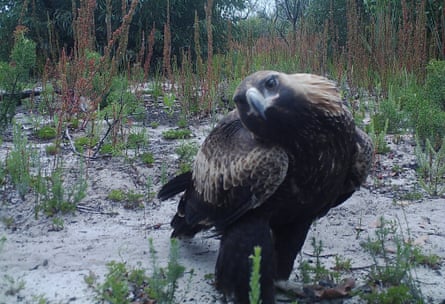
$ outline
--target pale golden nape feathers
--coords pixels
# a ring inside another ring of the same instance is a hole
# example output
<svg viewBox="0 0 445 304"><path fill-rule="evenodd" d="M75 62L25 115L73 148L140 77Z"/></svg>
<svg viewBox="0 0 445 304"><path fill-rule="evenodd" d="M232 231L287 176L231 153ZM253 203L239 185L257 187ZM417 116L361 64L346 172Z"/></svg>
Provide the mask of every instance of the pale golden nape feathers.
<svg viewBox="0 0 445 304"><path fill-rule="evenodd" d="M297 92L300 92L310 102L314 105L322 107L326 113L333 116L341 114L344 112L345 108L342 101L339 90L336 83L322 76L304 73L297 73L295 74L291 74L287 80L286 78L286 85L293 86Z"/></svg>

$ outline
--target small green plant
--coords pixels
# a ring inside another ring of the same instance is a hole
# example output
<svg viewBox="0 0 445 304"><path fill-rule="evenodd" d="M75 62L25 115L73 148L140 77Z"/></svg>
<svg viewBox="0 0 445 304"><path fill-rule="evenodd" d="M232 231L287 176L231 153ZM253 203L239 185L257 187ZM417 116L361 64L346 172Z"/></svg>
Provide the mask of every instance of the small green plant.
<svg viewBox="0 0 445 304"><path fill-rule="evenodd" d="M150 82L151 86L150 91L154 100L157 101L157 100L163 93L161 74L158 70L156 73L155 71L155 77L151 83Z"/></svg>
<svg viewBox="0 0 445 304"><path fill-rule="evenodd" d="M72 118L69 122L68 120L68 124L70 128L74 129L78 129L80 124L80 123L79 119L75 118Z"/></svg>
<svg viewBox="0 0 445 304"><path fill-rule="evenodd" d="M409 287L405 285L400 285L398 286L392 286L381 292L374 292L367 294L363 294L361 297L366 300L368 304L397 304L416 303L420 304L424 302L416 298L412 293Z"/></svg>
<svg viewBox="0 0 445 304"><path fill-rule="evenodd" d="M7 286L6 290L5 290L4 294L10 296L14 296L18 294L19 292L25 288L25 282L22 280L17 281L17 280L10 276L4 273L3 278Z"/></svg>
<svg viewBox="0 0 445 304"><path fill-rule="evenodd" d="M52 144L51 144L47 146L46 145L45 150L46 154L50 155L54 155L53 156L57 154L58 153L58 149L56 145Z"/></svg>
<svg viewBox="0 0 445 304"><path fill-rule="evenodd" d="M374 299L369 303L407 303L405 302L374 302L377 301L382 301L389 297L394 300L399 296L403 298L404 290L408 289L414 300L408 303L423 303L420 291L412 275L412 267L416 265L413 261L417 255L420 259L420 253L415 251L411 245L405 242L403 234L398 228L397 221L388 221L381 217L379 226L376 230L374 239L368 237L368 241L361 244L371 255L374 262L369 275L369 280L371 284L376 284L381 288L387 288L384 292L373 291L370 295L360 295L366 299ZM388 248L394 248L391 252Z"/></svg>
<svg viewBox="0 0 445 304"><path fill-rule="evenodd" d="M154 303L165 304L178 303L176 294L178 281L184 274L185 268L178 263L179 243L174 239L172 239L167 267L163 268L159 267L157 256L152 240L149 240L149 247L153 268L151 275L147 275L144 270L139 267L131 267L122 262L111 261L107 265L108 270L103 283L98 283L98 277L91 272L83 278L86 284L95 291L97 300L109 303L122 304L139 303Z"/></svg>
<svg viewBox="0 0 445 304"><path fill-rule="evenodd" d="M260 276L261 254L261 247L257 246L255 246L253 255L249 256L252 261L252 268L249 285L250 289L249 296L249 303L252 304L261 304L261 293Z"/></svg>
<svg viewBox="0 0 445 304"><path fill-rule="evenodd" d="M46 295L35 295L31 298L33 298L33 303L42 304L46 304L50 302L45 296Z"/></svg>
<svg viewBox="0 0 445 304"><path fill-rule="evenodd" d="M134 191L131 190L127 192L126 195L127 196L124 204L124 208L128 209L132 209L143 208L143 204L142 202L144 195L139 193L134 192Z"/></svg>
<svg viewBox="0 0 445 304"><path fill-rule="evenodd" d="M413 248L412 246L411 256L411 260L414 264L415 265L420 265L431 268L432 269L438 269L439 267L442 263L442 258L439 256L435 254L427 254L423 253L420 247L416 246L414 246Z"/></svg>
<svg viewBox="0 0 445 304"><path fill-rule="evenodd" d="M304 283L317 283L321 280L325 280L325 279L333 281L338 282L340 278L340 273L337 271L329 271L321 262L321 256L323 249L323 245L321 240L317 241L315 237L311 238L311 243L313 250L313 254L315 258L315 265L306 261L300 262L299 268L302 279Z"/></svg>
<svg viewBox="0 0 445 304"><path fill-rule="evenodd" d="M337 277L337 273L330 272L321 262L321 257L323 250L323 244L321 240L317 241L315 237L314 236L311 240L311 244L313 248L315 258L314 277L314 281L319 281L319 280L328 278L331 279L335 277Z"/></svg>
<svg viewBox="0 0 445 304"><path fill-rule="evenodd" d="M155 121L153 121L150 123L150 127L154 129L155 129L159 127L159 122Z"/></svg>
<svg viewBox="0 0 445 304"><path fill-rule="evenodd" d="M402 171L402 167L400 165L396 164L395 163L391 169L392 173L396 175L401 173Z"/></svg>
<svg viewBox="0 0 445 304"><path fill-rule="evenodd" d="M145 132L141 132L139 133L131 133L128 135L127 142L127 148L134 149L138 149L144 146L148 143L147 135Z"/></svg>
<svg viewBox="0 0 445 304"><path fill-rule="evenodd" d="M103 144L100 148L100 153L106 155L110 155L114 154L115 149L114 148L112 144L108 143L107 144Z"/></svg>
<svg viewBox="0 0 445 304"><path fill-rule="evenodd" d="M84 278L84 282L91 288L96 288L98 276L95 273L90 270L88 275L85 275Z"/></svg>
<svg viewBox="0 0 445 304"><path fill-rule="evenodd" d="M167 172L167 165L164 161L161 166L161 170L160 179L161 185L165 185L167 182L167 177L168 179Z"/></svg>
<svg viewBox="0 0 445 304"><path fill-rule="evenodd" d="M147 176L146 187L146 200L148 201L154 197L156 196L156 192L153 191L153 180L151 176Z"/></svg>
<svg viewBox="0 0 445 304"><path fill-rule="evenodd" d="M178 121L177 124L179 128L186 128L188 125L187 119L185 115L181 115L181 116Z"/></svg>
<svg viewBox="0 0 445 304"><path fill-rule="evenodd" d="M60 231L64 229L64 223L63 219L62 219L58 217L53 217L52 220L52 230L55 231Z"/></svg>
<svg viewBox="0 0 445 304"><path fill-rule="evenodd" d="M426 139L424 149L418 139L415 151L418 164L418 174L419 178L418 180L421 187L429 194L433 196L438 196L445 193L445 137L442 141L441 147L437 150L434 148L429 139Z"/></svg>
<svg viewBox="0 0 445 304"><path fill-rule="evenodd" d="M132 283L129 278L130 278L130 272L132 271L127 270L125 263L121 263L112 261L107 264L108 272L105 279L104 283L98 286L99 298L100 300L104 300L110 303L114 303L116 304L120 303L124 304L127 303L131 303L129 299L130 291L130 284ZM136 286L133 288L137 288Z"/></svg>
<svg viewBox="0 0 445 304"><path fill-rule="evenodd" d="M143 122L146 117L146 109L144 105L139 103L135 103L132 108L131 111L132 111L131 116L134 120L139 122Z"/></svg>
<svg viewBox="0 0 445 304"><path fill-rule="evenodd" d="M192 169L192 165L199 148L197 144L195 143L190 143L184 142L179 146L175 149L175 151L179 157L179 164L180 170L179 168L180 173L188 172Z"/></svg>
<svg viewBox="0 0 445 304"><path fill-rule="evenodd" d="M14 227L16 223L14 217L3 217L2 216L1 221L5 226L8 229L10 229Z"/></svg>
<svg viewBox="0 0 445 304"><path fill-rule="evenodd" d="M423 198L423 194L419 191L415 191L415 190L413 191L407 192L400 195L399 199L404 200L413 201L420 200Z"/></svg>
<svg viewBox="0 0 445 304"><path fill-rule="evenodd" d="M152 263L153 273L149 279L149 283L147 291L151 298L156 299L160 303L176 303L176 292L178 281L184 274L185 270L185 267L179 264L178 260L179 256L179 242L173 238L170 244L170 250L168 263L166 269L159 268L157 258L157 253L154 247L152 239L149 240L149 247Z"/></svg>
<svg viewBox="0 0 445 304"><path fill-rule="evenodd" d="M372 269L370 276L372 281L380 282L385 286L398 285L405 277L409 269L409 265L407 257L404 254L403 240L396 237L394 245L397 246L398 254L396 255L397 259L393 261L389 254L388 249L389 244L397 232L397 226L395 221L386 221L382 216L380 219L380 225L375 233L376 237L373 241L370 237L367 242L361 245L370 253L374 260L375 264ZM377 258L379 256L383 257L384 265L381 266Z"/></svg>
<svg viewBox="0 0 445 304"><path fill-rule="evenodd" d="M97 145L98 141L99 140L95 137L87 136L81 136L83 137L79 137L74 140L74 145L77 151L81 152L85 150L86 149L90 149Z"/></svg>
<svg viewBox="0 0 445 304"><path fill-rule="evenodd" d="M312 282L312 276L313 268L309 262L305 260L306 261L301 261L298 267L299 271L300 271L300 275L302 279L303 283L307 284Z"/></svg>
<svg viewBox="0 0 445 304"><path fill-rule="evenodd" d="M350 271L352 267L351 264L352 263L351 259L347 259L342 257L338 255L336 255L335 258L335 264L333 269L336 271L343 271L348 272Z"/></svg>
<svg viewBox="0 0 445 304"><path fill-rule="evenodd" d="M53 139L57 136L57 132L55 128L50 126L45 126L37 130L37 136L39 139L46 140Z"/></svg>
<svg viewBox="0 0 445 304"><path fill-rule="evenodd" d="M1 236L0 239L0 253L3 249L4 245L6 242L7 238L5 236Z"/></svg>
<svg viewBox="0 0 445 304"><path fill-rule="evenodd" d="M148 152L144 152L139 156L142 162L147 165L149 166L153 165L154 161L154 158L153 153Z"/></svg>
<svg viewBox="0 0 445 304"><path fill-rule="evenodd" d="M119 189L112 189L107 196L107 198L111 200L116 202L120 202L124 201L125 197L125 193L123 190Z"/></svg>
<svg viewBox="0 0 445 304"><path fill-rule="evenodd" d="M162 132L162 135L164 139L172 140L177 139L185 139L190 137L191 135L191 130L183 128L180 128L176 129L170 129Z"/></svg>
<svg viewBox="0 0 445 304"><path fill-rule="evenodd" d="M119 202L123 203L124 208L128 209L132 209L139 208L143 207L142 202L142 200L144 196L143 194L137 193L132 190L126 191L119 189L112 189L109 193L107 197L109 199L115 202Z"/></svg>
<svg viewBox="0 0 445 304"><path fill-rule="evenodd" d="M81 161L79 172L75 180L68 184L64 182L63 166L59 166L52 171L50 176L43 177L41 173L38 174L34 181L34 186L36 193L36 200L37 204L35 210L36 218L41 210L46 216L53 216L59 213L64 214L76 211L77 205L86 195L87 183L84 176L83 169L83 164Z"/></svg>
<svg viewBox="0 0 445 304"><path fill-rule="evenodd" d="M31 174L31 170L34 166L37 153L28 143L27 137L22 132L21 124L14 124L13 131L13 148L7 157L5 162L6 166L6 172L10 177L13 184L22 198L28 193L31 187L32 178Z"/></svg>
<svg viewBox="0 0 445 304"><path fill-rule="evenodd" d="M163 99L164 106L166 107L167 113L170 117L171 116L174 114L174 104L176 99L175 95L171 93L166 93L168 94L164 94Z"/></svg>
<svg viewBox="0 0 445 304"><path fill-rule="evenodd" d="M373 118L368 126L368 134L369 134L374 145L375 152L378 154L384 154L388 152L389 152L389 148L386 142L386 141L385 137L387 133L389 120L388 119L385 121L383 129L379 131L375 128L375 123Z"/></svg>

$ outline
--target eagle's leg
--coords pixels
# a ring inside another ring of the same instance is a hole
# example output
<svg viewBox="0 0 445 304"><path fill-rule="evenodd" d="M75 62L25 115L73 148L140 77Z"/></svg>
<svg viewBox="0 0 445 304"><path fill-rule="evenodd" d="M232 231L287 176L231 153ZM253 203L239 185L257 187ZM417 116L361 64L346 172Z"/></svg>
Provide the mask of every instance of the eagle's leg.
<svg viewBox="0 0 445 304"><path fill-rule="evenodd" d="M300 251L305 241L306 237L311 225L312 221L306 221L304 222L295 222L290 224L277 226L273 226L274 243L276 260L276 280L288 280L293 268L295 258Z"/></svg>
<svg viewBox="0 0 445 304"><path fill-rule="evenodd" d="M223 232L221 240L219 253L216 265L216 287L229 297L234 296L235 303L249 304L249 294L250 290L249 283L252 270L252 261L250 257L253 253L255 246L261 246L261 262L260 269L261 299L263 304L271 304L275 303L274 271L275 267L274 263L275 261L272 238L270 228L267 220L250 215L246 215Z"/></svg>

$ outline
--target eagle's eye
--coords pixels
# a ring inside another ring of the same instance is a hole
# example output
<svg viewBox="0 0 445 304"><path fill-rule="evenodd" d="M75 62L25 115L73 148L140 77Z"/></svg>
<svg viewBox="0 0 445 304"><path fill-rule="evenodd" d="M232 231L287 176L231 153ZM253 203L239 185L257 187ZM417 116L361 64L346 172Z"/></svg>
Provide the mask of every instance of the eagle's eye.
<svg viewBox="0 0 445 304"><path fill-rule="evenodd" d="M265 82L265 88L271 90L269 89L273 89L278 86L278 81L275 76L272 76L268 78Z"/></svg>

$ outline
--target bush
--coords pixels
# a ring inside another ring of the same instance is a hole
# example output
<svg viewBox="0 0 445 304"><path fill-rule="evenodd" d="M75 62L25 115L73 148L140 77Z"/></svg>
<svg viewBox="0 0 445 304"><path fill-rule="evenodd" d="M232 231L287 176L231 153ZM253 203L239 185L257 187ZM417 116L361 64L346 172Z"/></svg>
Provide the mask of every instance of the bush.
<svg viewBox="0 0 445 304"><path fill-rule="evenodd" d="M5 95L0 103L0 126L3 127L7 126L12 120L15 114L16 105L20 102L20 93L24 86L24 83L29 80L30 70L34 67L36 60L36 43L25 37L26 28L18 27L14 33L14 46L11 52L11 64L0 62L0 89L4 90L7 94Z"/></svg>
<svg viewBox="0 0 445 304"><path fill-rule="evenodd" d="M440 107L442 111L445 111L445 61L431 60L427 66L427 72L425 85L425 89L426 97L430 100L436 105Z"/></svg>
<svg viewBox="0 0 445 304"><path fill-rule="evenodd" d="M426 99L419 99L418 102L418 106L417 113L413 113L412 117L414 117L414 126L415 132L423 144L428 139L433 145L433 146L437 148L441 146L441 140L445 135L445 112L440 109L437 105Z"/></svg>
<svg viewBox="0 0 445 304"><path fill-rule="evenodd" d="M445 135L445 88L442 83L445 83L445 61L439 61L433 60L428 65L425 85L422 86L416 83L411 82L405 87L400 89L400 95L401 107L409 113L411 124L416 134L423 144L428 138L437 149L442 145L441 140Z"/></svg>
<svg viewBox="0 0 445 304"><path fill-rule="evenodd" d="M374 126L376 132L382 132L385 128L385 124L387 124L387 133L392 134L396 134L404 131L409 125L408 120L408 116L406 112L402 110L401 105L401 101L397 94L396 90L390 87L387 98L382 100L378 105L378 112L372 117Z"/></svg>

